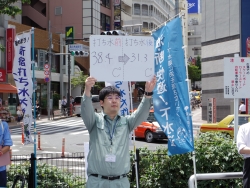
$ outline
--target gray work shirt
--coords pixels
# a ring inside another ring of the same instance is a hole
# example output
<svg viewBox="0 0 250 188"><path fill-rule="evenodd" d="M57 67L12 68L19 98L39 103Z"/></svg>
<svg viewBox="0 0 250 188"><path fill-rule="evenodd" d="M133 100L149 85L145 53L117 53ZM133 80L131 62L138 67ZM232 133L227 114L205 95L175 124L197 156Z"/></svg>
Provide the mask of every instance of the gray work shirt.
<svg viewBox="0 0 250 188"><path fill-rule="evenodd" d="M89 144L88 165L87 174L97 174L105 176L118 176L123 174L127 174L130 170L129 138L130 132L142 122L146 120L149 114L151 103L151 98L143 98L137 110L130 115L124 117L117 115L112 121L109 116L103 113L95 113L92 104L91 97L87 97L86 95L83 95L81 105L81 115L84 122L88 130L90 139ZM111 155L116 156L115 162L108 162L104 159L106 159L107 155ZM111 145L110 135L113 131L114 128L114 132Z"/></svg>

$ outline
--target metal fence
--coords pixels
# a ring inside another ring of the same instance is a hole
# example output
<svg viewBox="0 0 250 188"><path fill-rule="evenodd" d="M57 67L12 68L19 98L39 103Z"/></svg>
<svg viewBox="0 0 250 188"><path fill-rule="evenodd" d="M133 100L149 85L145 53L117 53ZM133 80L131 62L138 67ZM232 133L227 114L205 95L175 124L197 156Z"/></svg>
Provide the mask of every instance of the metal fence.
<svg viewBox="0 0 250 188"><path fill-rule="evenodd" d="M26 155L12 155L12 163L9 167L8 172L8 182L7 187L12 187L14 180L15 176L19 175L23 176L26 180L25 188L34 187L34 181L33 176L34 170L32 166L32 160L37 162L36 166L37 176L37 187L42 188L72 188L76 187L83 188L85 187L85 170L84 153L77 153L65 154L63 158L60 154L55 153L39 154L36 157L36 159L32 159L32 156ZM17 187L20 187L21 182L20 181Z"/></svg>

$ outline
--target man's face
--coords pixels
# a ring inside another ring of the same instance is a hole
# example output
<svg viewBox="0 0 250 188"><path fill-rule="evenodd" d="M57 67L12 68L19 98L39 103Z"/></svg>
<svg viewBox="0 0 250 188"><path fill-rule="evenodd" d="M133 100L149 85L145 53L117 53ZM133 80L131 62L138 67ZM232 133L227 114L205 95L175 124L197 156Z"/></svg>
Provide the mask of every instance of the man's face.
<svg viewBox="0 0 250 188"><path fill-rule="evenodd" d="M103 108L104 112L104 113L108 114L110 113L114 114L118 114L118 113L120 109L120 99L121 99L119 95L115 94L111 94L107 95L104 99L104 101L100 100L100 103Z"/></svg>

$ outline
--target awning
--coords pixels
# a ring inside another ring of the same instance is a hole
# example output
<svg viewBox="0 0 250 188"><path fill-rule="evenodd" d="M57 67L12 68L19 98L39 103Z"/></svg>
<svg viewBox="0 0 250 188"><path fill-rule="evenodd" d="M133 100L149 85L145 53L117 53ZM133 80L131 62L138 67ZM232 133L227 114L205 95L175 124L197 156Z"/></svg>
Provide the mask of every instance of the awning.
<svg viewBox="0 0 250 188"><path fill-rule="evenodd" d="M17 88L14 86L10 84L6 83L0 83L0 93L17 93Z"/></svg>

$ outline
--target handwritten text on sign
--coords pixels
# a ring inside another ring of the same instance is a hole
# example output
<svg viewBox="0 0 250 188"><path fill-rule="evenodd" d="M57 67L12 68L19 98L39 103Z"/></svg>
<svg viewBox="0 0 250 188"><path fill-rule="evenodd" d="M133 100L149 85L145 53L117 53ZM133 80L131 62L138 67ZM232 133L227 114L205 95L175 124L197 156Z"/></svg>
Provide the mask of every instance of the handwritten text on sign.
<svg viewBox="0 0 250 188"><path fill-rule="evenodd" d="M240 57L233 57L229 58L224 58L224 98L250 98L250 94L249 90L250 84L250 68L249 70L250 64L250 58Z"/></svg>
<svg viewBox="0 0 250 188"><path fill-rule="evenodd" d="M148 81L153 77L154 73L154 39L151 37L119 36L96 35L92 35L90 38L90 75L94 77L99 81L118 81L116 80L125 81Z"/></svg>

